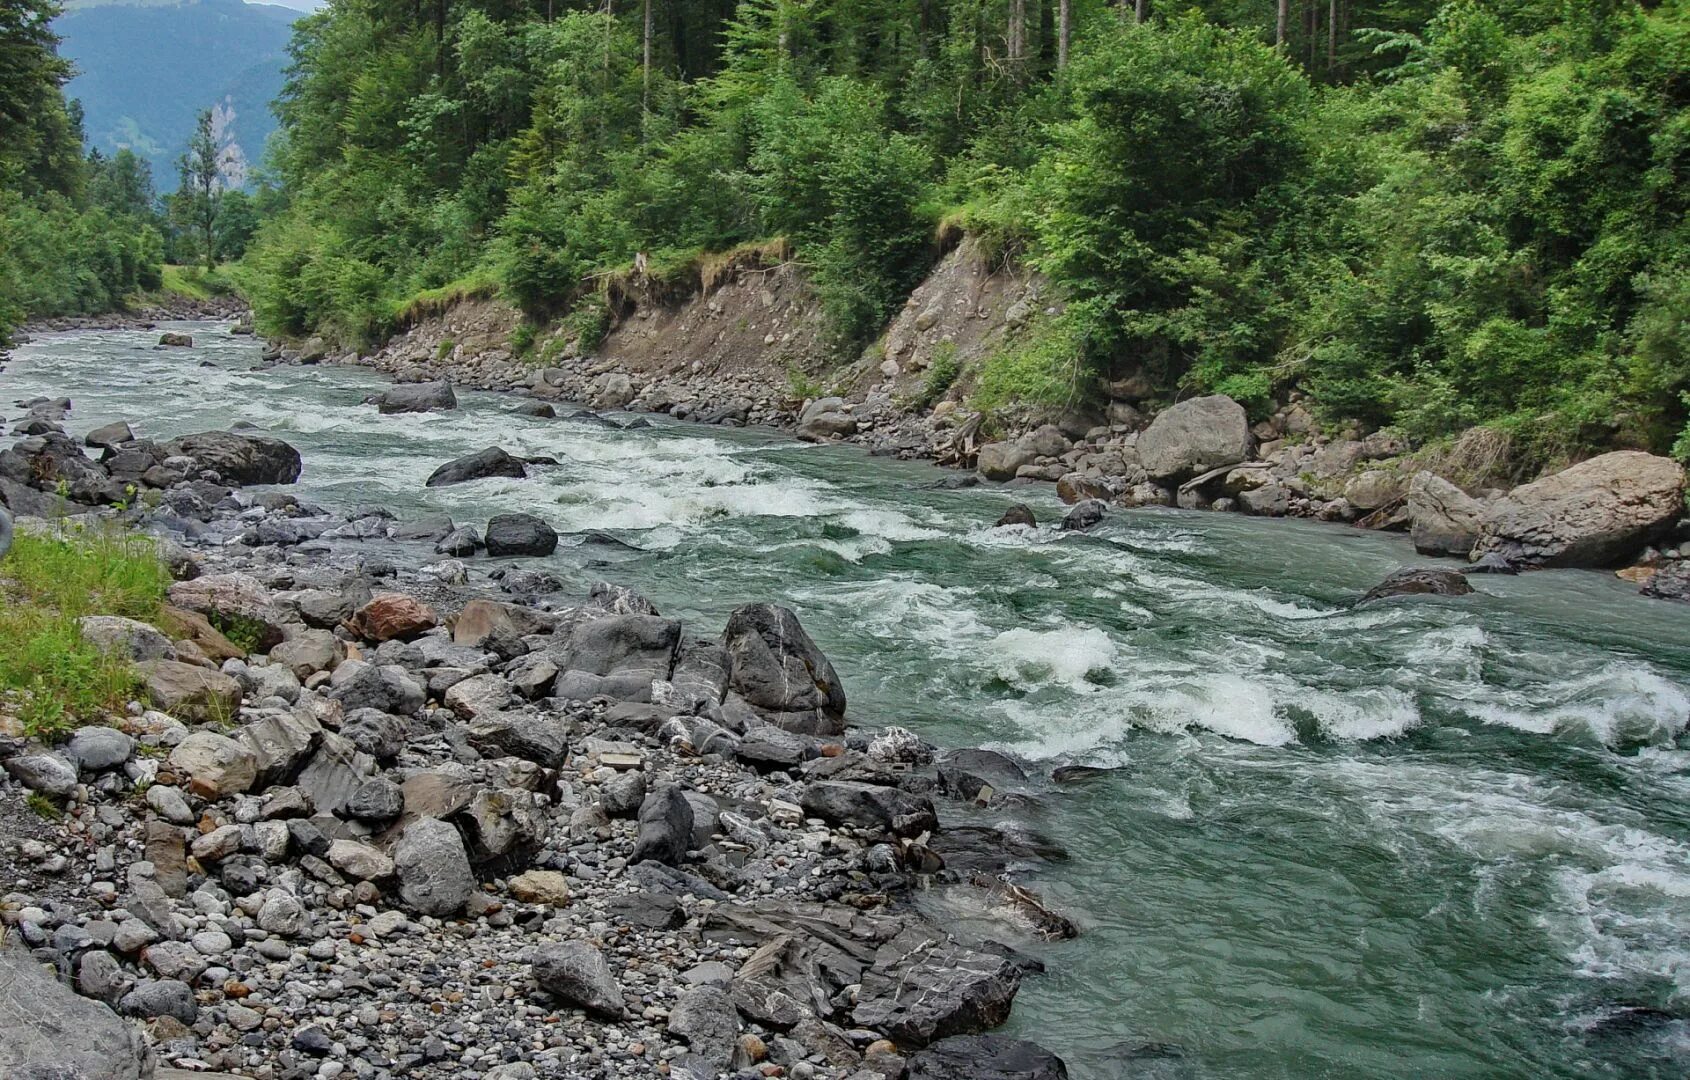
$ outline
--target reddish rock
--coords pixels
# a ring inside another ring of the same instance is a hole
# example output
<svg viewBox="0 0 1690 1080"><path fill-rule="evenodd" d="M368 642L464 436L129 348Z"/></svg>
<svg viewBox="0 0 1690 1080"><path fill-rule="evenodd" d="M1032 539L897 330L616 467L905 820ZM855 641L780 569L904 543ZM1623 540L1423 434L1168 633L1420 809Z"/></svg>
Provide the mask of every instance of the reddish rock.
<svg viewBox="0 0 1690 1080"><path fill-rule="evenodd" d="M347 626L358 638L377 643L395 639L405 641L413 639L438 625L438 620L433 610L411 596L397 593L385 593L377 595L348 620Z"/></svg>

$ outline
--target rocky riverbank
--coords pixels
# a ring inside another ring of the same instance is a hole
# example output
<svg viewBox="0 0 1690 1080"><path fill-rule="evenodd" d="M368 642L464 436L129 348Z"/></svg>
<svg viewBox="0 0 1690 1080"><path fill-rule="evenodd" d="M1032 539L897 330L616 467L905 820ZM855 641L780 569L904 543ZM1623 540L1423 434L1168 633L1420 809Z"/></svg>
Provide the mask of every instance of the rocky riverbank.
<svg viewBox="0 0 1690 1080"><path fill-rule="evenodd" d="M154 532L177 579L159 626L108 616L83 620L82 636L136 664L142 691L126 711L52 746L0 715L0 832L9 869L0 968L0 1061L7 1076L146 1077L160 1064L270 1078L619 1076L1062 1077L1061 1061L1033 1044L976 1034L1001 1022L1036 962L1004 943L958 936L915 911L916 892L957 893L994 914L1010 942L1075 933L1017 879L1059 852L1024 826L1016 809L1056 794L1001 754L937 750L894 726L867 733L848 728L845 684L788 609L750 602L720 627L686 627L614 584L581 589L512 563L493 589L470 584L463 562L434 556L463 530L447 520L398 521L379 507L336 513L285 493L303 465L286 443L246 433L208 432L154 445L113 424L78 440L65 433L71 402L23 402L35 431L0 454L0 491L14 511L50 516L115 503L121 524ZM482 535L522 537L512 551L544 548L543 523L493 520Z"/></svg>
<svg viewBox="0 0 1690 1080"><path fill-rule="evenodd" d="M964 273L966 248L918 291L887 337L899 356L875 370L858 365L839 378L843 394L797 398L789 378L765 358L735 361L721 349L687 365L647 341L641 350L607 346L603 355L565 351L555 365L539 365L509 350L515 315L495 302L479 301L421 321L371 355L335 354L317 339L298 349L271 347L272 362L349 362L374 367L403 384L454 385L529 395L542 404L580 402L597 409L659 412L705 424L770 426L814 442L850 441L878 454L936 461L1008 487L1051 482L1064 502L1130 508L1163 506L1274 517L1298 517L1411 534L1417 552L1462 560L1487 573L1556 566L1617 569L1650 597L1690 599L1690 520L1684 519L1684 468L1672 460L1638 452L1613 452L1514 488L1498 461L1506 454L1493 435L1476 428L1444 452L1416 452L1389 432L1323 431L1299 396L1253 424L1240 404L1222 395L1188 399L1151 413L1152 386L1141 375L1109 383L1106 414L1026 415L1020 435L987 442L980 415L966 411L964 384L951 385L934 403L918 403L908 379L930 368L937 350L963 341L972 358L990 349L1038 297L1037 280L1015 287ZM735 298L731 281L710 294L718 309L655 315L698 334L709 320L764 306L776 312L769 336L781 343L779 311L803 313L791 286L776 286L767 305ZM437 388L432 399L383 409L451 409Z"/></svg>
<svg viewBox="0 0 1690 1080"><path fill-rule="evenodd" d="M161 322L213 319L232 319L251 333L250 311L245 301L236 295L204 298L173 297L166 303L145 303L128 310L89 315L62 316L32 320L25 324L19 336L20 343L31 335L47 333L86 330L122 330L153 329Z"/></svg>

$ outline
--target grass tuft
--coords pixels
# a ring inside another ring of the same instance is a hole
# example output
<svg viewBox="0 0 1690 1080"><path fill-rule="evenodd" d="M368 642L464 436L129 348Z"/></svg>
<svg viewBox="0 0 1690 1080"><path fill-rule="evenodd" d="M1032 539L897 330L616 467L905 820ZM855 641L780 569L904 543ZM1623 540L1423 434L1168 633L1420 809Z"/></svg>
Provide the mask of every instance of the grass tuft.
<svg viewBox="0 0 1690 1080"><path fill-rule="evenodd" d="M19 532L10 553L0 563L0 684L28 735L48 738L122 707L138 686L137 674L127 661L106 656L81 638L76 620L85 615L108 613L156 623L171 579L153 544L145 538L124 534L107 527L89 527L63 524L51 533Z"/></svg>

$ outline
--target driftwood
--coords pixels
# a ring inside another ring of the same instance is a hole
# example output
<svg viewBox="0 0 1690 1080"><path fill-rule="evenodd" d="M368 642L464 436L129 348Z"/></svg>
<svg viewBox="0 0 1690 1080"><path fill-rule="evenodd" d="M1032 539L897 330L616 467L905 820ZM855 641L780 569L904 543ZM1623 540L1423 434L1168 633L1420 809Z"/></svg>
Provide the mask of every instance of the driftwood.
<svg viewBox="0 0 1690 1080"><path fill-rule="evenodd" d="M1201 474L1181 484L1179 490L1183 492L1194 490L1201 487L1216 478L1236 470L1245 469L1267 469L1273 466L1268 462L1244 462L1215 468Z"/></svg>
<svg viewBox="0 0 1690 1080"><path fill-rule="evenodd" d="M1354 523L1356 527L1375 530L1385 528L1405 504L1407 500L1406 494L1397 497L1358 520Z"/></svg>

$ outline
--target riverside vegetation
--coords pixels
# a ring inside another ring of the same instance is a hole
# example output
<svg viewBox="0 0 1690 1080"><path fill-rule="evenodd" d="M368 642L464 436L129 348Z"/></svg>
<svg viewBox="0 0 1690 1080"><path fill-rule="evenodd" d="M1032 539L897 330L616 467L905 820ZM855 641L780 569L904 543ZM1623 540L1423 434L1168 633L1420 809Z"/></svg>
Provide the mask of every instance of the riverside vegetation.
<svg viewBox="0 0 1690 1080"><path fill-rule="evenodd" d="M246 270L261 325L363 348L453 300L499 292L535 322L516 336L517 351L555 324L592 341L616 311L618 281L684 288L737 245L777 246L805 269L826 313L827 345L846 361L873 340L958 229L977 235L992 256L1048 276L1055 301L965 377L988 410L1100 400L1109 381L1144 373L1156 402L1212 391L1232 395L1260 419L1298 390L1323 424L1394 428L1417 446L1481 423L1507 436L1518 475L1616 446L1670 452L1686 424L1685 104L1690 22L1682 2L1499 0L1279 5L1266 3L926 2L509 5L447 0L428 11L388 0L357 0L317 14L299 26L274 164L288 205L263 227Z"/></svg>

